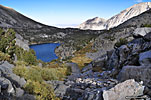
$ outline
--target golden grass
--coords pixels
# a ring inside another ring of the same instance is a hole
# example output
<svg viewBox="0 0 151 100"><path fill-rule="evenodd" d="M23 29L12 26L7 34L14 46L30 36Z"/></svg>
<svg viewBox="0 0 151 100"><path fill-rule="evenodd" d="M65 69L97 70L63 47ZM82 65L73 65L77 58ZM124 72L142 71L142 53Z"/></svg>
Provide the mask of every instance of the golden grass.
<svg viewBox="0 0 151 100"><path fill-rule="evenodd" d="M79 68L81 69L86 65L84 64L89 63L93 60L89 58L88 58L84 55L79 55L77 56L72 58L71 61L74 63L78 64Z"/></svg>
<svg viewBox="0 0 151 100"><path fill-rule="evenodd" d="M86 64L90 63L92 60L93 59L91 59L85 56L87 55L84 54L88 53L92 52L90 53L95 52L96 52L96 50L92 50L92 43L88 43L85 47L80 50L75 52L75 57L71 58L71 61L74 63L78 64L79 68L82 69L85 65Z"/></svg>

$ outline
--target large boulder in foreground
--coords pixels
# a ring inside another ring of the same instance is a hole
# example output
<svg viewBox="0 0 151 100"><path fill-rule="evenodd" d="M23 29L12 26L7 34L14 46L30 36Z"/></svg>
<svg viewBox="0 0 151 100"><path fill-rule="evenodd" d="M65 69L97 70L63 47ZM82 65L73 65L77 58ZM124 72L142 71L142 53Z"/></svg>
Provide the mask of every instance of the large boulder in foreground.
<svg viewBox="0 0 151 100"><path fill-rule="evenodd" d="M124 81L128 79L135 79L137 81L143 81L145 86L146 84L147 86L151 83L149 83L151 80L151 76L150 78L151 72L151 65L147 65L149 66L124 66L120 72L118 76L118 80L120 81Z"/></svg>
<svg viewBox="0 0 151 100"><path fill-rule="evenodd" d="M128 80L122 83L118 84L114 87L108 90L104 90L103 92L103 96L104 100L128 100L124 97L131 96L138 96L143 95L144 88L145 87L141 85L143 84L135 82L135 80L133 79L130 80Z"/></svg>

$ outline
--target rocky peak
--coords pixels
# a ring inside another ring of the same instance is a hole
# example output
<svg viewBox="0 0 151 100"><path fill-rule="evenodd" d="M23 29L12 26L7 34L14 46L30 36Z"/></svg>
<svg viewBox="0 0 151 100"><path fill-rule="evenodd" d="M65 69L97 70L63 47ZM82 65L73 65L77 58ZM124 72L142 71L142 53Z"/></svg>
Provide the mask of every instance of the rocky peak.
<svg viewBox="0 0 151 100"><path fill-rule="evenodd" d="M112 17L106 21L98 20L91 20L93 19L87 20L87 21L83 23L78 26L80 29L89 29L96 30L109 29L117 26L130 19L133 17L137 16L146 11L150 9L151 7L151 2L144 2L142 3L136 4L122 11L118 14ZM86 22L90 21L89 22L89 23ZM93 22L96 21L96 23Z"/></svg>
<svg viewBox="0 0 151 100"><path fill-rule="evenodd" d="M103 22L107 21L106 20L102 18L96 17L95 18L87 20L86 23L95 23L93 24L98 23L99 25L100 21Z"/></svg>
<svg viewBox="0 0 151 100"><path fill-rule="evenodd" d="M92 29L99 26L100 25L104 24L106 21L105 19L97 17L90 19L83 23L78 26L78 28L83 29Z"/></svg>
<svg viewBox="0 0 151 100"><path fill-rule="evenodd" d="M106 27L105 28L107 29L117 26L131 18L140 14L150 9L151 7L151 2L146 2L137 4L134 5L129 8L128 8L125 10L121 12L117 15L116 15L109 19L105 25Z"/></svg>

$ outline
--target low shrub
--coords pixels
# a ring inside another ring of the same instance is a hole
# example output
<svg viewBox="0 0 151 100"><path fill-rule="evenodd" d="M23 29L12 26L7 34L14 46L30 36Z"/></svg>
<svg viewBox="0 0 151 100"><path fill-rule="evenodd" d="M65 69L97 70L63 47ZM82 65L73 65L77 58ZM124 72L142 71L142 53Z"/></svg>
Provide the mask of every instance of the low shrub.
<svg viewBox="0 0 151 100"><path fill-rule="evenodd" d="M11 59L10 55L7 54L0 51L0 61L11 61Z"/></svg>
<svg viewBox="0 0 151 100"><path fill-rule="evenodd" d="M23 66L18 66L14 68L13 71L16 75L23 77L25 77L28 71L27 67Z"/></svg>
<svg viewBox="0 0 151 100"><path fill-rule="evenodd" d="M37 100L58 100L60 99L56 98L52 88L51 85L49 85L44 82L39 82L28 80L25 86L24 85L25 90L32 94L36 94Z"/></svg>
<svg viewBox="0 0 151 100"><path fill-rule="evenodd" d="M28 68L24 66L16 66L13 70L14 73L20 76L26 78L24 79L29 80L41 82L44 80L63 80L61 79L65 78L66 75L70 73L68 73L68 68L66 67L60 68L62 67L58 68L42 68L37 66L33 66Z"/></svg>
<svg viewBox="0 0 151 100"><path fill-rule="evenodd" d="M15 40L16 36L15 38L15 34L14 30L10 29L9 29L5 31L2 29L0 29L0 51L4 53L9 55L11 59L14 58L15 46L16 41Z"/></svg>
<svg viewBox="0 0 151 100"><path fill-rule="evenodd" d="M28 70L25 76L26 79L29 80L41 82L43 81L42 75L41 71L42 73L42 68L36 66L32 66L34 67L28 68Z"/></svg>
<svg viewBox="0 0 151 100"><path fill-rule="evenodd" d="M31 50L31 49L28 51L24 50L21 48L17 46L16 45L15 51L16 57L17 55L18 60L26 62L28 65L37 65L38 63L37 59L36 58L34 50Z"/></svg>
<svg viewBox="0 0 151 100"><path fill-rule="evenodd" d="M128 43L127 39L123 38L120 38L119 41L118 40L115 44L115 47L121 47L119 46L124 45Z"/></svg>
<svg viewBox="0 0 151 100"><path fill-rule="evenodd" d="M32 65L37 65L37 61L34 50L29 49L31 50L27 51L24 51L24 56L23 60L29 64Z"/></svg>
<svg viewBox="0 0 151 100"><path fill-rule="evenodd" d="M65 76L67 72L68 71L66 67L60 68L42 68L37 66L25 67L24 64L26 64L25 62L17 62L16 65L17 65L13 70L13 71L15 74L25 78L27 81L26 85L24 86L25 90L32 94L36 95L37 99L40 100L59 100L59 99L55 97L53 90L51 87L52 86L47 84L43 81L54 80L60 80L65 77ZM19 66L22 64L20 63L23 63L23 66Z"/></svg>
<svg viewBox="0 0 151 100"><path fill-rule="evenodd" d="M151 24L143 24L145 25L141 25L141 27L151 27Z"/></svg>

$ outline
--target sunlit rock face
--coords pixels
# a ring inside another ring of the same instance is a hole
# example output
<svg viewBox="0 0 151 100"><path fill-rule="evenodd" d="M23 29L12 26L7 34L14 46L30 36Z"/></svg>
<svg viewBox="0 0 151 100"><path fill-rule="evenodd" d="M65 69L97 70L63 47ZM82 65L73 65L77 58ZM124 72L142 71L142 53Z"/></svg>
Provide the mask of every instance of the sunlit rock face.
<svg viewBox="0 0 151 100"><path fill-rule="evenodd" d="M101 18L95 17L97 18L90 19L83 23L78 26L78 28L83 29L89 29L96 30L109 29L117 26L121 24L129 19L142 13L150 9L151 7L151 2L144 2L142 3L136 4L124 10L118 14L114 16L107 20L105 20Z"/></svg>

